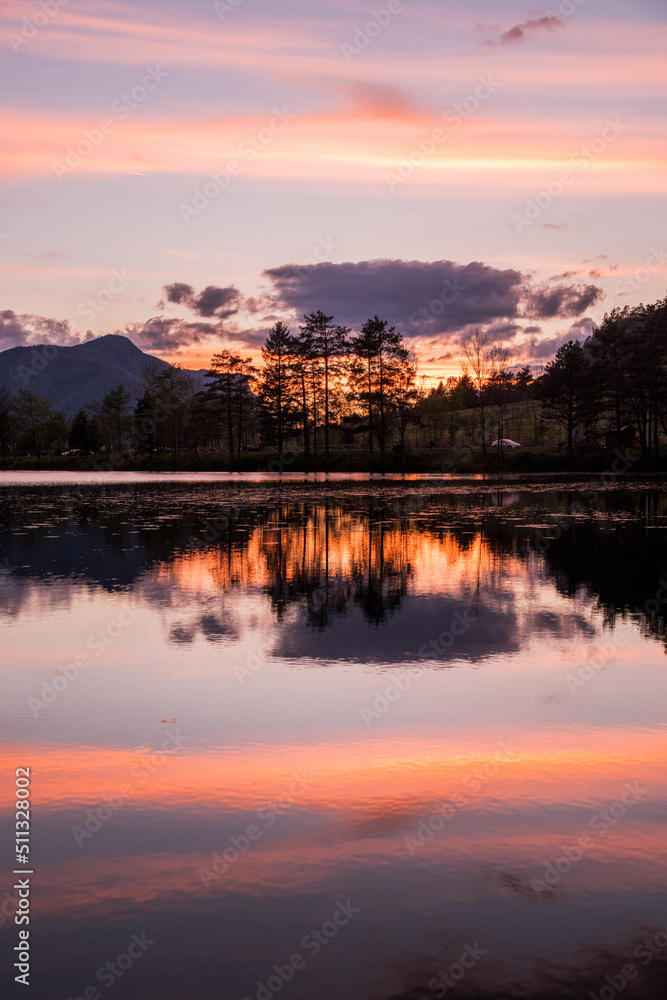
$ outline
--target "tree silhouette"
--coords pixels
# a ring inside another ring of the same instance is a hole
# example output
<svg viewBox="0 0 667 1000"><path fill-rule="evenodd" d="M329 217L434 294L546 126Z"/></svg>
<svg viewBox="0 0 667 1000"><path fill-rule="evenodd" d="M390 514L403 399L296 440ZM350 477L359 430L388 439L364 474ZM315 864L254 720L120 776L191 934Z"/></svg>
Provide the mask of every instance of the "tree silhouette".
<svg viewBox="0 0 667 1000"><path fill-rule="evenodd" d="M590 426L595 402L600 400L601 391L592 378L592 364L580 342L570 340L559 348L553 361L546 366L544 374L538 384L538 391L546 413L558 421L565 428L566 434L568 458L573 456L574 428Z"/></svg>
<svg viewBox="0 0 667 1000"><path fill-rule="evenodd" d="M262 348L263 367L259 383L259 391L267 424L271 431L276 430L278 450L282 455L288 422L294 411L295 401L295 386L294 382L292 340L289 328L283 322L277 322L269 332L265 344Z"/></svg>

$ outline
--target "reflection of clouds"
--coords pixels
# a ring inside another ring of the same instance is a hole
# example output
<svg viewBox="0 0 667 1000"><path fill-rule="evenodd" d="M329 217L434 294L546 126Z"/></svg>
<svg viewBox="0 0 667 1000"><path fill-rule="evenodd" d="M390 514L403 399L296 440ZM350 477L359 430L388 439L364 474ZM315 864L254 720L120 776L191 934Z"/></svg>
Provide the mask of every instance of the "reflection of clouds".
<svg viewBox="0 0 667 1000"><path fill-rule="evenodd" d="M394 662L418 656L419 650L446 630L457 612L475 616L475 624L452 648L435 659L478 661L488 655L517 652L527 637L565 644L597 636L600 625L590 612L599 593L610 625L617 613L609 580L618 576L622 615L636 591L645 600L645 568L640 558L631 572L605 565L610 524L593 519L575 523L543 555L526 556L526 541L572 503L572 496L511 490L443 493L441 487L420 486L409 493L395 487L357 486L248 488L226 487L223 503L215 501L208 490L174 485L167 489L142 487L138 494L108 487L90 504L72 503L71 497L51 495L48 504L37 490L26 506L16 502L6 539L11 569L0 569L0 592L6 595L4 607L20 618L72 606L84 586L108 592L130 591L158 617L173 645L237 642L269 627L275 653L295 658L310 657ZM614 558L626 562L635 548L622 543L626 533L647 535L642 526L627 519L645 511L641 501L601 492L598 500L617 521L613 526ZM260 611L254 621L246 615L245 601L260 597L272 620ZM644 627L660 635L660 615ZM216 515L222 515L220 531L209 529Z"/></svg>
<svg viewBox="0 0 667 1000"><path fill-rule="evenodd" d="M182 644L192 644L199 634L209 642L234 641L238 639L238 629L230 622L226 622L212 614L203 614L199 618L185 626L177 624L171 627L169 634L169 641Z"/></svg>
<svg viewBox="0 0 667 1000"><path fill-rule="evenodd" d="M263 523L245 532L243 544L207 546L193 551L151 542L164 556L147 561L136 541L125 565L123 553L103 547L101 533L86 524L86 536L78 539L78 553L69 560L82 563L87 541L99 546L100 557L89 566L98 568L104 590L123 579L137 601L159 616L170 642L184 646L202 640L212 643L234 642L267 625L265 613L249 618L246 601L261 599L271 619L270 631L275 636L274 655L297 659L306 657L396 662L425 656L421 649L449 628L457 613L474 617L474 625L447 650L426 654L429 659L477 661L493 654L517 652L529 634L533 639L570 640L595 636L582 602L558 594L539 559L526 560L493 538L493 522L485 529L473 520L468 530L439 528L434 511L428 520L369 519L366 513L319 505L303 510L272 512ZM72 577L45 584L48 559L43 552L38 564L39 582L26 575L11 578L9 598L15 613L31 614L31 592L45 594L61 608L80 594L81 578ZM43 540L49 552L53 539Z"/></svg>
<svg viewBox="0 0 667 1000"><path fill-rule="evenodd" d="M328 522L321 510L297 526L267 524L250 531L245 548L223 551L214 547L198 552L187 552L144 573L134 586L142 600L179 614L169 625L170 641L185 645L201 637L212 642L240 639L245 632L238 618L247 594L262 595L273 614L276 638L273 655L289 658L365 659L389 662L419 658L419 649L449 627L456 614L468 609L476 623L445 653L432 654L435 659L479 659L494 654L518 651L528 635L535 639L570 640L594 637L596 631L582 607L559 595L546 577L541 563L499 551L477 530L460 539L448 531L438 536L409 527L370 528L363 518L343 514Z"/></svg>
<svg viewBox="0 0 667 1000"><path fill-rule="evenodd" d="M86 593L89 598L95 590L94 586L83 581L75 581L64 579L52 579L36 580L30 576L17 574L15 570L0 567L0 621L4 625L11 624L12 620L18 622L23 618L39 620L55 612L61 614L71 611Z"/></svg>
<svg viewBox="0 0 667 1000"><path fill-rule="evenodd" d="M567 739L560 730L522 732L523 750L458 813L417 859L408 858L403 838L439 799L452 794L475 765L493 758L495 731L467 729L457 740L439 727L401 742L393 735L353 744L346 740L279 746L222 746L199 752L192 742L144 785L140 795L120 809L80 854L68 852L62 833L80 820L85 803L100 802L128 776L137 756L136 747L25 746L41 782L40 947L53 982L64 982L67 997L74 953L83 940L94 956L112 954L119 923L149 928L165 950L168 981L125 994L132 1000L155 994L179 1000L187 978L189 995L206 998L253 996L247 987L293 950L309 928L328 918L341 892L363 908L355 938L339 952L329 948L289 990L295 1000L359 1000L429 996L428 980L457 960L465 943L479 942L489 953L464 982L471 1000L583 996L619 967L645 926L653 932L666 922L663 736L661 731L635 733L632 766L652 788L652 800L599 845L600 854L585 857L558 887L558 898L530 899L522 887L585 826L599 799L614 801L628 776L628 758L618 753L618 733L594 728ZM257 810L283 795L294 775L306 768L310 784L296 804L207 892L197 872L257 818ZM638 984L646 992L628 995L654 1000L659 979L648 971ZM211 987L212 954L220 963L227 993ZM3 819L9 815L11 800L5 799Z"/></svg>
<svg viewBox="0 0 667 1000"><path fill-rule="evenodd" d="M477 928L470 928L467 937L458 929L438 934L442 942L437 952L425 956L422 951L410 957L401 957L390 964L392 971L404 985L389 994L376 993L390 1000L432 1000L443 993L434 993L428 986L429 981L456 961L466 943L479 939L488 952L461 980L455 983L456 996L468 1000L561 1000L571 997L597 997L606 986L605 998L623 995L623 987L612 991L607 976L614 976L620 987L619 974L624 983L630 983L629 996L634 1000L661 1000L664 996L665 956L660 957L645 965L633 955L644 939L640 935L613 948L583 944L571 954L555 959L551 957L531 958L521 970L502 957L498 939L484 941ZM627 982L621 973L622 967L631 963L635 968L635 975Z"/></svg>

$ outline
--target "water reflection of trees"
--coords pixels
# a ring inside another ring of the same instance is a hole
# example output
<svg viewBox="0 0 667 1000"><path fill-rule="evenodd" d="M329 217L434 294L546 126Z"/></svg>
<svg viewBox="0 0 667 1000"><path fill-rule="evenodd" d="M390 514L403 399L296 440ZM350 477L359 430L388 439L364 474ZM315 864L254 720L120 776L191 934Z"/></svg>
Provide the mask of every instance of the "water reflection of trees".
<svg viewBox="0 0 667 1000"><path fill-rule="evenodd" d="M602 521L578 520L572 522L547 548L544 556L547 567L560 592L567 596L574 596L584 588L597 600L607 622L612 625L617 619L632 616L639 620L645 632L667 642L667 545L659 525L666 527L665 516L648 495L638 504L630 503L634 516ZM631 513L626 506L624 513Z"/></svg>
<svg viewBox="0 0 667 1000"><path fill-rule="evenodd" d="M285 523L273 531L270 522L261 529L261 547L267 576L265 587L279 620L284 618L286 610L295 604L303 606L308 626L323 629L347 615L352 606L360 607L367 622L378 625L401 606L414 570L408 556L409 531L392 529L383 523L363 523L358 516L351 516L338 507L324 506L301 512L297 525Z"/></svg>
<svg viewBox="0 0 667 1000"><path fill-rule="evenodd" d="M264 591L279 622L294 614L310 629L324 630L359 610L367 624L382 625L401 609L411 588L434 593L455 592L470 605L509 607L513 582L546 573L563 595L573 598L584 589L598 600L609 624L619 616L637 615L647 633L666 640L667 604L657 606L656 596L667 577L667 547L661 540L667 509L665 494L648 491L602 491L592 500L578 492L524 493L447 493L388 490L295 491L273 499L269 490L256 490L253 502L245 502L242 489L233 493L137 486L118 492L109 487L89 490L83 495L59 488L5 490L0 497L1 569L4 564L5 590L10 579L83 579L108 589L132 588L148 574L163 578L165 590L203 559L220 592L252 588ZM442 562L451 568L451 579L442 578Z"/></svg>

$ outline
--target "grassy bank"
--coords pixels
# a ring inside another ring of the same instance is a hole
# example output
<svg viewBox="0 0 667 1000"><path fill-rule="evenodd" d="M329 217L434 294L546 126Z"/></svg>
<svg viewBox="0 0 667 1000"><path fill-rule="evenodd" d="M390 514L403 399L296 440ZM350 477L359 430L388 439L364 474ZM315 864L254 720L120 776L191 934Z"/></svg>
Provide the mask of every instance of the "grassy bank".
<svg viewBox="0 0 667 1000"><path fill-rule="evenodd" d="M497 474L506 473L600 473L624 468L617 455L603 450L577 452L571 460L565 454L538 448L524 448L508 452L502 457L495 453L482 454L481 450L441 448L407 452L404 463L401 455L392 452L385 455L360 451L335 451L327 461L322 457L306 459L302 453L287 452L281 457L274 451L243 453L241 457L241 472L255 472L422 473L470 474L485 473ZM113 456L114 470L126 472L176 472L180 471L219 472L228 470L227 454L202 453L198 456L165 454L152 457L132 455L125 457ZM88 457L57 456L44 458L24 457L0 462L0 470L19 472L23 471L84 472L109 470L109 459L105 456ZM667 456L644 458L637 452L628 453L628 474L667 474Z"/></svg>

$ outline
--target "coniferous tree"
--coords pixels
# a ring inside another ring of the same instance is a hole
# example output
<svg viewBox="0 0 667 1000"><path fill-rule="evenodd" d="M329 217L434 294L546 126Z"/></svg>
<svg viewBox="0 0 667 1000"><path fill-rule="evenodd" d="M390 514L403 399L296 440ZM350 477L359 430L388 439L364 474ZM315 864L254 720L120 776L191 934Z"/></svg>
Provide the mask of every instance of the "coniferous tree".
<svg viewBox="0 0 667 1000"><path fill-rule="evenodd" d="M250 357L242 358L226 349L212 357L211 366L206 376L210 383L207 392L211 404L214 410L221 415L227 431L227 448L229 456L229 469L234 472L234 464L240 471L240 455L241 451L244 419L248 409L251 395L250 386L253 382L256 374L256 368L252 366Z"/></svg>
<svg viewBox="0 0 667 1000"><path fill-rule="evenodd" d="M269 431L276 434L279 454L283 453L287 430L294 413L298 388L295 378L293 344L289 328L283 322L277 322L268 334L266 342L262 349L263 366L259 383L259 393L266 417Z"/></svg>
<svg viewBox="0 0 667 1000"><path fill-rule="evenodd" d="M559 348L553 361L546 366L544 374L539 382L538 391L547 415L558 421L565 428L568 457L572 458L575 428L590 427L595 411L596 402L600 399L600 389L595 384L591 376L592 372L591 361L580 342L571 340Z"/></svg>
<svg viewBox="0 0 667 1000"><path fill-rule="evenodd" d="M85 408L80 408L74 416L69 434L69 447L74 450L91 451L96 451L99 445L96 424L94 420L90 417Z"/></svg>
<svg viewBox="0 0 667 1000"><path fill-rule="evenodd" d="M373 435L376 427L379 450L383 455L386 450L389 417L395 404L395 394L404 370L409 363L409 351L405 344L403 336L376 315L365 323L360 333L352 339L350 346L353 355L350 366L350 378L356 398L365 408L368 415L369 451L373 452Z"/></svg>
<svg viewBox="0 0 667 1000"><path fill-rule="evenodd" d="M37 394L26 388L20 388L12 400L10 406L10 413L13 419L18 437L23 437L35 451L37 458L41 457L43 449L48 446L49 428L49 422L52 418L53 412L48 399Z"/></svg>
<svg viewBox="0 0 667 1000"><path fill-rule="evenodd" d="M313 374L314 391L322 393L322 405L316 408L323 412L324 442L325 458L330 456L330 439L332 394L339 388L340 380L344 370L344 360L348 352L347 338L349 329L332 324L334 317L325 315L322 310L304 316L305 323L301 330L309 345Z"/></svg>

